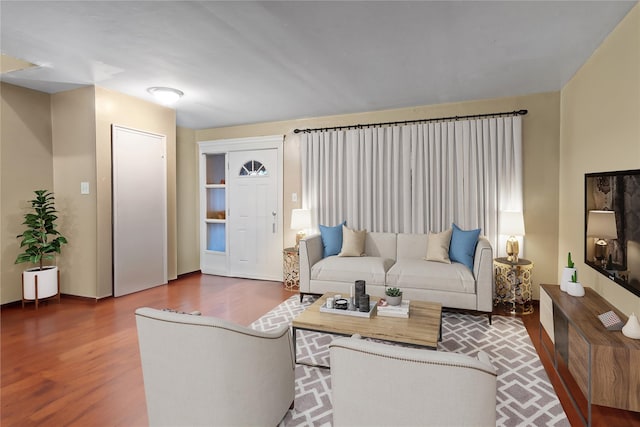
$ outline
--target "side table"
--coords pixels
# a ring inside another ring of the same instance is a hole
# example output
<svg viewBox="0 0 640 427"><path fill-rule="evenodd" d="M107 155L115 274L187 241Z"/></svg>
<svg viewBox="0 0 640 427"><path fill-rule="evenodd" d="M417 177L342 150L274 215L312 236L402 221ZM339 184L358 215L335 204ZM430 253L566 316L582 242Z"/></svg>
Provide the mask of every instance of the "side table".
<svg viewBox="0 0 640 427"><path fill-rule="evenodd" d="M298 250L294 247L290 247L283 250L284 262L284 266L283 270L284 276L283 280L285 289L291 291L299 289L299 255Z"/></svg>
<svg viewBox="0 0 640 427"><path fill-rule="evenodd" d="M531 281L531 272L533 268L533 263L529 260L520 258L517 262L510 261L505 257L494 259L494 266L496 290L494 305L506 312L513 314L529 314L534 311L532 302Z"/></svg>

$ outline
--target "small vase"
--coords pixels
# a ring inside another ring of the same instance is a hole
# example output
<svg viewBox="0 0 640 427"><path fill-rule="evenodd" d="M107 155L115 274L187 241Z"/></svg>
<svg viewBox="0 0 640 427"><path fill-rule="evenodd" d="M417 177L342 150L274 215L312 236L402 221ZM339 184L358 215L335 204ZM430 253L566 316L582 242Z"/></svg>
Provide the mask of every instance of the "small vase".
<svg viewBox="0 0 640 427"><path fill-rule="evenodd" d="M576 297L580 297L584 296L585 292L583 287L580 282L568 282L567 287L567 293L572 296Z"/></svg>
<svg viewBox="0 0 640 427"><path fill-rule="evenodd" d="M561 291L566 292L567 292L568 284L571 280L572 277L576 270L577 269L573 268L565 267L563 270L560 286Z"/></svg>
<svg viewBox="0 0 640 427"><path fill-rule="evenodd" d="M622 333L626 336L633 339L640 339L640 323L634 312L632 313L624 327L622 329Z"/></svg>
<svg viewBox="0 0 640 427"><path fill-rule="evenodd" d="M402 295L398 296L385 296L385 298L388 304L392 306L396 306L401 305L402 299Z"/></svg>

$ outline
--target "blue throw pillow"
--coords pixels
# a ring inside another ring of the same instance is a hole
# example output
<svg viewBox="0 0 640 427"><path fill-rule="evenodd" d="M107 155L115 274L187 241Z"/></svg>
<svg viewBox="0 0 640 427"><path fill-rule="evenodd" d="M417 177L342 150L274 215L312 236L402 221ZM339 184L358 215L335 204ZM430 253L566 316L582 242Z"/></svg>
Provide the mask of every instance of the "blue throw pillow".
<svg viewBox="0 0 640 427"><path fill-rule="evenodd" d="M342 226L346 225L346 221L344 221L336 226L332 227L321 225L319 225L323 247L323 257L326 257L339 254L342 248L343 235Z"/></svg>
<svg viewBox="0 0 640 427"><path fill-rule="evenodd" d="M462 230L454 223L452 226L453 230L451 240L449 251L450 261L465 264L472 272L473 270L475 251L481 229L469 230Z"/></svg>

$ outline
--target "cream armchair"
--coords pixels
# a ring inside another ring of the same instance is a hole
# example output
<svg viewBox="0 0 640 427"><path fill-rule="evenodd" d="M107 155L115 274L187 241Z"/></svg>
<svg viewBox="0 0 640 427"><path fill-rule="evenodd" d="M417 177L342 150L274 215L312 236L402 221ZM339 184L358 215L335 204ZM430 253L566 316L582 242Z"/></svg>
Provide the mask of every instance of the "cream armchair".
<svg viewBox="0 0 640 427"><path fill-rule="evenodd" d="M402 347L351 338L340 338L330 343L330 354L333 412L333 426L495 426L496 416L496 386L497 374L486 353L480 351L477 359L465 355Z"/></svg>
<svg viewBox="0 0 640 427"><path fill-rule="evenodd" d="M135 311L149 422L150 426L276 426L293 405L294 397L294 361L292 344L289 328L285 326L274 332L260 332L215 318L182 314L147 308L140 308Z"/></svg>

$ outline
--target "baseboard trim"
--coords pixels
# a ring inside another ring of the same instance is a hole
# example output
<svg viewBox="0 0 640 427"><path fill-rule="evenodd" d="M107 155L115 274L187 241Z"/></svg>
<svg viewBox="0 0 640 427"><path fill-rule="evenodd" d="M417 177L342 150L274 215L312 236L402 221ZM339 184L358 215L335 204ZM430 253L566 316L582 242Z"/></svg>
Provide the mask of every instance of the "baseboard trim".
<svg viewBox="0 0 640 427"><path fill-rule="evenodd" d="M190 272L179 274L178 274L176 279L173 279L168 282L170 282L174 281L187 277L194 275L198 275L202 274L200 269L195 271Z"/></svg>
<svg viewBox="0 0 640 427"><path fill-rule="evenodd" d="M91 303L96 304L100 299L92 297L87 297L68 294L61 293L59 298L66 300L73 300ZM17 300L0 305L0 309L8 308L21 305L21 300ZM39 300L39 304L47 304L51 302L51 298L47 298ZM27 306L28 305L35 302L29 299L29 301L25 301Z"/></svg>

